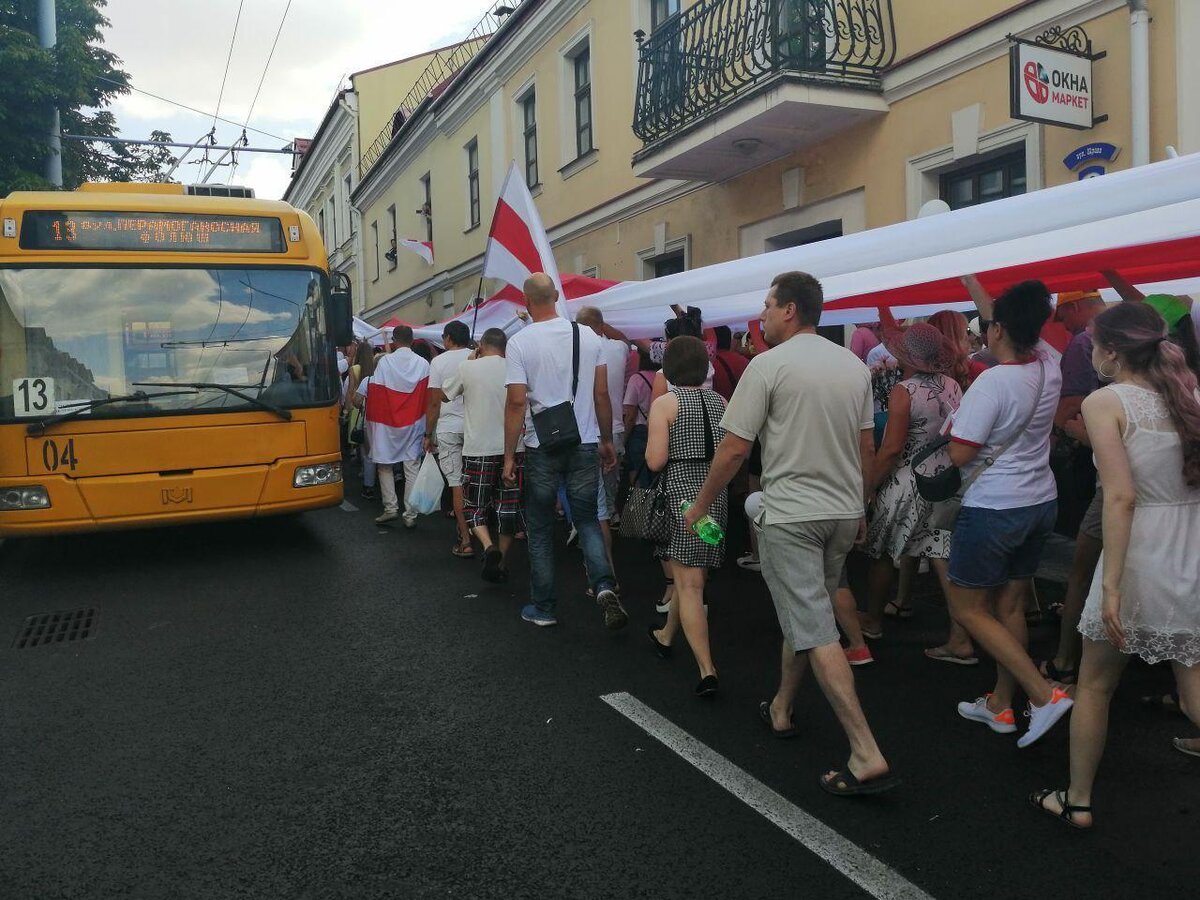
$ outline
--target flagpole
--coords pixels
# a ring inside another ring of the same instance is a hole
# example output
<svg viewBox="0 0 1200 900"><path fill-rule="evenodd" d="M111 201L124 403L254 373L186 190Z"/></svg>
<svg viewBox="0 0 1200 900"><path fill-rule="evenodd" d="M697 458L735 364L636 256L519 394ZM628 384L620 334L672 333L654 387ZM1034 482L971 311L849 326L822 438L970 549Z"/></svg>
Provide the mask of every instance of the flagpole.
<svg viewBox="0 0 1200 900"><path fill-rule="evenodd" d="M477 289L476 296L473 302L474 309L471 333L471 342L475 343L475 334L479 308L482 302L482 292L483 276L481 275Z"/></svg>

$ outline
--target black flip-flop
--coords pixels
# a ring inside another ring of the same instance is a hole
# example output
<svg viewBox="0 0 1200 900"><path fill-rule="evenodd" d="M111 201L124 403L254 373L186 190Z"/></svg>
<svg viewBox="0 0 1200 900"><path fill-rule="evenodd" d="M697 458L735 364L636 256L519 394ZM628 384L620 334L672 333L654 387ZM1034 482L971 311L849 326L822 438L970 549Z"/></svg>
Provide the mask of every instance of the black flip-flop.
<svg viewBox="0 0 1200 900"><path fill-rule="evenodd" d="M496 583L502 581L502 572L501 565L503 561L503 555L499 549L494 546L489 546L484 555L484 561L482 573L483 579L489 582Z"/></svg>
<svg viewBox="0 0 1200 900"><path fill-rule="evenodd" d="M798 733L797 728L793 725L785 729L781 730L774 727L771 715L770 701L761 701L758 708L759 712L759 718L763 723L772 733L775 738L780 739L787 739L795 737Z"/></svg>
<svg viewBox="0 0 1200 900"><path fill-rule="evenodd" d="M818 779L821 788L832 795L844 797L874 795L883 793L900 785L901 779L889 771L886 775L868 780L861 783L848 768L836 771L832 777L828 779L823 775Z"/></svg>

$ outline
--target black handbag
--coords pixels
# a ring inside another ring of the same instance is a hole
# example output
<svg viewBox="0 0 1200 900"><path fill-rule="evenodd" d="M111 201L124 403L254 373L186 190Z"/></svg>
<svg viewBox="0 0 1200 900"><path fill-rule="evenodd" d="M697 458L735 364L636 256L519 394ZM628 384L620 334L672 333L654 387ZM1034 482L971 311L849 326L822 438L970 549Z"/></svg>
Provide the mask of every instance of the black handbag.
<svg viewBox="0 0 1200 900"><path fill-rule="evenodd" d="M571 399L531 415L531 419L539 444L538 450L548 453L562 453L573 449L582 444L573 404L578 390L580 355L580 343L579 326L572 321L572 382Z"/></svg>
<svg viewBox="0 0 1200 900"><path fill-rule="evenodd" d="M927 445L912 458L911 466L918 494L924 499L934 504L929 520L930 527L936 530L952 530L962 504L963 497L977 478L1008 450L1017 439L1027 431L1038 408L1045 379L1045 361L1039 363L1039 384L1034 396L1032 407L1021 428L990 457L985 457L964 484L958 466L952 465L947 452L944 465L930 475L922 474L919 470L920 466L948 446L951 440L949 436L941 437Z"/></svg>
<svg viewBox="0 0 1200 900"><path fill-rule="evenodd" d="M649 486L643 488L636 482L630 493L622 516L620 533L624 537L633 537L645 539L657 544L669 543L675 518L668 505L667 474L672 461L668 460L667 466L655 476ZM705 425L705 445L706 455L702 458L686 460L674 460L674 462L711 462L715 454L715 445L711 420L704 397L700 396L701 409ZM646 468L644 462L638 473L639 479Z"/></svg>

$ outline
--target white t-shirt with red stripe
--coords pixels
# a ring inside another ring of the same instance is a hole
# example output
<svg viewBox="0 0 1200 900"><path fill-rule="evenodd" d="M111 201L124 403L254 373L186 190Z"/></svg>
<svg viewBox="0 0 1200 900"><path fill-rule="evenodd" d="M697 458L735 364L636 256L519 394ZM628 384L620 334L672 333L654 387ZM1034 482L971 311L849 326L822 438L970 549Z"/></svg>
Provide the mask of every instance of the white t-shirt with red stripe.
<svg viewBox="0 0 1200 900"><path fill-rule="evenodd" d="M962 505L992 509L1008 509L1038 505L1056 499L1056 484L1049 466L1050 436L1061 391L1061 369L1052 359L1047 346L1040 342L1032 360L1022 363L1001 364L981 373L964 395L961 405L953 417L952 441L980 448L978 457L961 472L965 482L988 457L995 461L974 480L964 497ZM1017 439L999 456L995 455L1015 434ZM1039 382L1039 368L1044 374L1040 396L1036 394ZM1034 402L1036 408L1029 426L1024 427Z"/></svg>
<svg viewBox="0 0 1200 900"><path fill-rule="evenodd" d="M405 346L379 359L374 375L359 386L358 393L366 398L366 416L371 459L376 463L386 465L422 459L429 374L429 363Z"/></svg>

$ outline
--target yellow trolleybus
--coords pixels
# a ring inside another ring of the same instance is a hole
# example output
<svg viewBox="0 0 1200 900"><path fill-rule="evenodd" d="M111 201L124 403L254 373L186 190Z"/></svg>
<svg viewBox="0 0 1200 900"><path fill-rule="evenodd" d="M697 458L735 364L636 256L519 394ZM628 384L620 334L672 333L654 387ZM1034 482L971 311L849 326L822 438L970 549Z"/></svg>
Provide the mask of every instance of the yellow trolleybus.
<svg viewBox="0 0 1200 900"><path fill-rule="evenodd" d="M287 513L339 504L342 496L338 418L339 378L334 347L351 340L349 291L332 290L323 245L311 218L284 203L237 197L196 196L197 189L176 185L86 185L78 191L12 193L0 204L0 537L75 532Z"/></svg>

